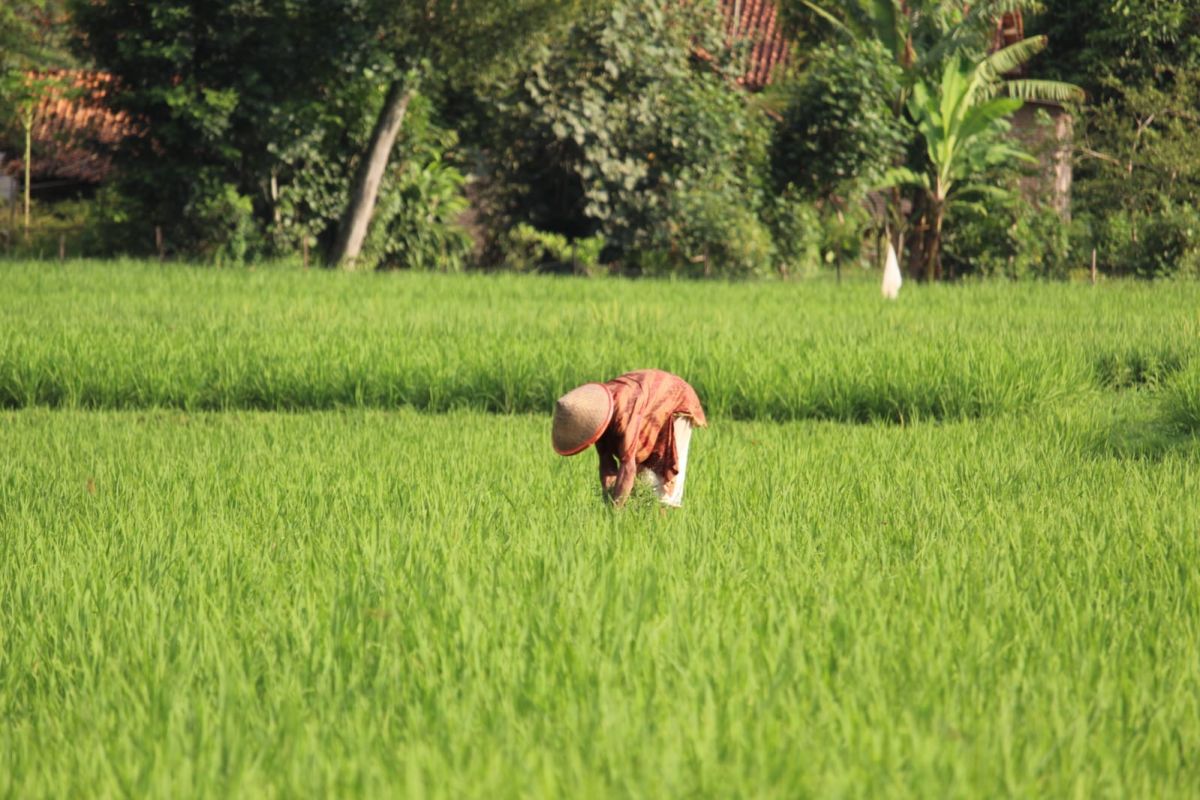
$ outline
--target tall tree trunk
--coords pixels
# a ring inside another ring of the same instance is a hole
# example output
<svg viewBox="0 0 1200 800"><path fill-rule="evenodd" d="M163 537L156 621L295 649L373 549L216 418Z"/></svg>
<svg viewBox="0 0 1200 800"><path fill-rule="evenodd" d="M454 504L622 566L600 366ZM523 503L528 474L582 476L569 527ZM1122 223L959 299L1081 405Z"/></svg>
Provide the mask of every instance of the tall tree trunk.
<svg viewBox="0 0 1200 800"><path fill-rule="evenodd" d="M945 213L945 201L939 200L935 202L927 256L929 260L927 272L931 279L939 281L943 278L941 256L942 232Z"/></svg>
<svg viewBox="0 0 1200 800"><path fill-rule="evenodd" d="M930 211L927 197L923 193L913 197L910 217L913 221L910 225L910 241L908 247L907 262L907 269L909 274L919 280L923 281L928 279L925 269L927 261L926 255L929 241L928 232L930 225ZM902 258L902 251L898 251Z"/></svg>
<svg viewBox="0 0 1200 800"><path fill-rule="evenodd" d="M28 239L31 222L30 208L31 204L31 167L32 135L32 110L23 118L24 128L24 188L23 199L24 221L24 236Z"/></svg>
<svg viewBox="0 0 1200 800"><path fill-rule="evenodd" d="M348 204L340 223L337 238L328 258L329 265L352 268L361 251L375 207L381 182L389 160L391 151L402 125L414 90L401 80L395 80L389 87L384 103L374 127L367 150L357 168L351 189Z"/></svg>

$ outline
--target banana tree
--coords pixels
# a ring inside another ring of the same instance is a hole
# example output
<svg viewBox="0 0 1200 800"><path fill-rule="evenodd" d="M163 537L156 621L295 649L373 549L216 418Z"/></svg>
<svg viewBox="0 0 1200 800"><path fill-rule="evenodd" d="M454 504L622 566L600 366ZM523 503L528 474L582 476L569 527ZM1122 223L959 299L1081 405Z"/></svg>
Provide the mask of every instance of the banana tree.
<svg viewBox="0 0 1200 800"><path fill-rule="evenodd" d="M1007 190L975 180L991 168L1022 161L1036 163L1035 159L1004 137L1010 127L1008 118L1024 104L1022 100L1009 97L986 97L984 76L980 67L956 58L947 62L937 85L919 79L913 86L906 108L924 143L928 166L920 171L907 168L893 169L888 176L893 184L914 187L920 191L924 218L917 228L912 247L921 257L923 276L931 280L941 278L941 246L946 213L953 205L974 205L985 211L987 199L1007 200Z"/></svg>
<svg viewBox="0 0 1200 800"><path fill-rule="evenodd" d="M997 134L1008 125L1003 120L1021 106L1020 100L1082 101L1084 92L1073 85L1052 81L1006 78L1048 45L1045 36L1031 37L986 55L997 18L1033 5L1030 0L984 0L968 3L957 0L843 0L835 5L827 0L779 0L785 19L802 11L821 20L852 41L877 40L892 56L902 72L891 111L918 124L922 156L889 172L893 180L880 188L886 191L886 232L898 252L903 252L908 231L916 230L909 253L909 265L931 278L940 274L940 225L944 222L947 203L954 203L956 183L960 193L987 160L987 153L1016 157L1017 148L999 141ZM956 109L960 118L948 119L940 112L946 92L960 95L960 102L948 101L947 109ZM926 113L914 110L932 103L936 97L936 118L932 104ZM925 132L943 131L935 144ZM936 149L938 158L950 160L939 168L933 158ZM950 183L938 190L939 174ZM945 76L951 72L960 77L948 84ZM945 126L960 126L951 137ZM1006 103L987 105L1005 95ZM962 142L964 124L968 142ZM998 113L990 124L983 121Z"/></svg>

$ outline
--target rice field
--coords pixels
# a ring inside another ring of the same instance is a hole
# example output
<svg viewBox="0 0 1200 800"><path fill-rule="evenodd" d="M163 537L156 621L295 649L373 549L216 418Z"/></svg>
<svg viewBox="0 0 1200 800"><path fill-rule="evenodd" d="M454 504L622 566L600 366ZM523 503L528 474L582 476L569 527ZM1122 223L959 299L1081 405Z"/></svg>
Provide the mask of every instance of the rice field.
<svg viewBox="0 0 1200 800"><path fill-rule="evenodd" d="M281 269L234 271L82 263L0 265L0 622L0 797L122 796L761 797L1193 796L1200 779L1200 358L1200 287L1189 284L907 286L899 304L884 307L868 282L740 285L565 281L507 276L344 275ZM548 447L548 401L575 383L652 363L693 378L712 422L694 438L684 509L663 515L644 494L619 513L600 503L593 455L559 459Z"/></svg>
<svg viewBox="0 0 1200 800"><path fill-rule="evenodd" d="M1087 287L1064 284L990 284L909 288L902 304L883 305L874 283L721 284L561 280L522 276L392 274L369 276L281 269L243 271L84 262L64 265L0 264L0 407L322 410L345 407L543 413L564 388L650 364L688 377L711 413L724 418L870 420L963 419L1024 410L1092 390L1161 384L1200 355L1200 283Z"/></svg>

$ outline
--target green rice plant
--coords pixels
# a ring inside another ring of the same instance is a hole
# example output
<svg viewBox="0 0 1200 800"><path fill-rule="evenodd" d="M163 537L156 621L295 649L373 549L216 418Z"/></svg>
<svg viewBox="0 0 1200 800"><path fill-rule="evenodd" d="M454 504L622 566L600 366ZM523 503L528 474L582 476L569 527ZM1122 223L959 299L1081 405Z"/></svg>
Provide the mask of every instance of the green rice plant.
<svg viewBox="0 0 1200 800"><path fill-rule="evenodd" d="M53 264L0 263L0 407L240 409L291 410L412 407L433 411L466 408L504 413L544 412L559 394L577 384L652 365L677 372L694 384L710 413L733 418L871 420L959 419L1033 410L1099 389L1161 382L1200 351L1200 285L1181 282L1157 285L979 284L907 287L899 304L883 304L873 281L736 284L621 280L574 280L512 275L345 274L282 268L218 270L134 262Z"/></svg>
<svg viewBox="0 0 1200 800"><path fill-rule="evenodd" d="M1162 400L1164 416L1168 424L1177 430L1193 433L1200 432L1200 361L1195 361L1190 367L1176 375L1167 387Z"/></svg>
<svg viewBox="0 0 1200 800"><path fill-rule="evenodd" d="M1111 423L1101 408L1071 404L1042 415L900 426L714 421L694 437L684 508L663 515L651 502L614 512L599 501L593 456L563 459L550 452L546 415L342 411L305 414L45 411L0 412L0 796L429 796L433 797L794 796L1192 796L1200 776L1200 599L1195 578L1200 561L1200 442L1184 441L1154 459L1125 457L1094 446L1092 434Z"/></svg>

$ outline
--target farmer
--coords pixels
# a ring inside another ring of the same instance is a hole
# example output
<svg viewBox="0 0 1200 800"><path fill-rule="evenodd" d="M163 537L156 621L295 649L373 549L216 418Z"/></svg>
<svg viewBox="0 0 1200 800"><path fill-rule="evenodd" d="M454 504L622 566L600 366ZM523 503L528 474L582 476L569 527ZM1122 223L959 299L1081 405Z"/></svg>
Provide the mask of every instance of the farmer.
<svg viewBox="0 0 1200 800"><path fill-rule="evenodd" d="M558 398L553 418L552 443L556 452L564 456L574 455L595 444L599 457L599 472L602 488L618 507L628 498L639 473L651 484L663 505L678 507L682 501L689 443L693 426L705 427L707 423L699 400L693 388L679 377L663 371L650 369L631 372L604 383L587 383Z"/></svg>

